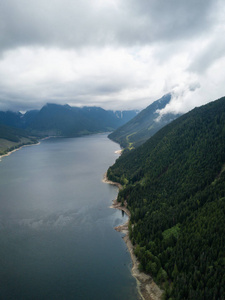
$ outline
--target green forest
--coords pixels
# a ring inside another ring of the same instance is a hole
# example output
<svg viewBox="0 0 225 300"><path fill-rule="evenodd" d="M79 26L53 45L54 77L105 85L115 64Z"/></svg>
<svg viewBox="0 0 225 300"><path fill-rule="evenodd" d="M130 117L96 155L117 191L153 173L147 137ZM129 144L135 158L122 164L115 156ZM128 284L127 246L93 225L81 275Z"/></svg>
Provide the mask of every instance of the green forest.
<svg viewBox="0 0 225 300"><path fill-rule="evenodd" d="M26 130L18 128L11 127L0 124L0 155L6 154L6 153L22 146L30 144L37 143L37 137L31 136Z"/></svg>
<svg viewBox="0 0 225 300"><path fill-rule="evenodd" d="M123 189L118 193L118 200L123 204L125 200L131 213L129 228L130 239L135 246L135 253L140 261L139 269L152 275L154 279L164 290L163 299L225 299L225 171L225 97L201 107L197 108L182 116L160 130L144 144L136 149L122 155L107 172L108 178L123 185Z"/></svg>

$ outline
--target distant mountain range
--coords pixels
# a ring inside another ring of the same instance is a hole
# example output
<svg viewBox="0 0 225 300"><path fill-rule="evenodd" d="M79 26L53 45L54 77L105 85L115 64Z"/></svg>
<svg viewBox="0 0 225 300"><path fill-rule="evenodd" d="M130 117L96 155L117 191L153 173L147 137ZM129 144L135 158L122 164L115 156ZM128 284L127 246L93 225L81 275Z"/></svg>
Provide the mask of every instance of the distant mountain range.
<svg viewBox="0 0 225 300"><path fill-rule="evenodd" d="M145 109L143 110L127 123L116 130L109 135L109 138L119 143L123 148L127 148L131 149L139 146L156 133L158 130L178 117L180 115L168 114L163 115L158 121L159 114L158 110L163 109L169 103L171 99L171 95L167 94L160 99L154 102Z"/></svg>
<svg viewBox="0 0 225 300"><path fill-rule="evenodd" d="M119 111L105 110L99 107L85 107L81 108L77 107L72 107L68 105L47 104L40 110L32 110L25 113L6 111L7 112L0 111L0 153L2 144L10 144L10 149L19 145L25 141L22 137L31 138L29 142L33 140L33 136L37 137L51 136L49 135L55 136L74 137L94 133L112 131L127 122L132 118L137 115L138 111L137 110L123 111ZM11 143L3 143L3 140L7 140ZM3 153L5 150L5 146L4 148Z"/></svg>
<svg viewBox="0 0 225 300"><path fill-rule="evenodd" d="M39 110L31 110L23 114L19 112L5 111L0 111L0 126L3 125L14 128L11 133L9 128L2 132L5 138L9 137L8 141L19 139L18 146L22 144L21 135L26 137L30 136L32 141L34 137L39 138L47 136L54 136L75 137L93 133L106 132L114 132L109 135L109 138L119 143L124 148L131 149L135 148L144 143L147 139L153 135L161 128L179 116L178 115L168 114L164 115L158 120L159 115L158 111L164 108L171 100L171 95L169 94L156 101L140 112L137 110L114 111L110 110L105 110L99 107L72 107L68 105L61 105L48 103ZM19 134L15 132L15 128L21 129ZM0 144L0 153L1 149L2 141Z"/></svg>
<svg viewBox="0 0 225 300"><path fill-rule="evenodd" d="M128 121L136 115L138 111L137 110L125 111L108 111L98 107L72 107L68 105L47 104L40 110L32 110L25 113L7 111L7 112L0 111L0 124L28 130L30 132L40 135L48 135L77 136L90 133L111 131L114 130Z"/></svg>

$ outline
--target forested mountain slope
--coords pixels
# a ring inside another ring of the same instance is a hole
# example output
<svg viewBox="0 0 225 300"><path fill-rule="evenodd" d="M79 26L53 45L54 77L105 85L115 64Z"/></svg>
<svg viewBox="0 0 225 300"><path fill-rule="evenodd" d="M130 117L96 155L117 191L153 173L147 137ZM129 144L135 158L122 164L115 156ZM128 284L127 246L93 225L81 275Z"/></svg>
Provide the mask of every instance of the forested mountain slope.
<svg viewBox="0 0 225 300"><path fill-rule="evenodd" d="M21 146L25 144L30 144L37 143L37 141L35 137L30 136L30 134L26 131L25 130L11 127L0 124L0 155L2 155Z"/></svg>
<svg viewBox="0 0 225 300"><path fill-rule="evenodd" d="M225 291L225 195L225 97L195 109L177 119L163 128L144 144L135 150L121 156L108 171L108 178L123 184L125 188L119 192L118 198L123 204L126 200L131 213L130 238L136 246L136 254L140 261L140 268L154 277L157 282L162 284L165 290L164 299L224 299Z"/></svg>
<svg viewBox="0 0 225 300"><path fill-rule="evenodd" d="M162 109L169 103L171 99L171 95L167 94L160 99L154 102L127 123L119 128L109 135L109 138L119 143L123 148L127 148L132 149L144 143L148 139L155 134L158 130L178 117L178 115L170 114L166 114L159 120L156 119L160 116L158 110Z"/></svg>
<svg viewBox="0 0 225 300"><path fill-rule="evenodd" d="M7 125L5 126L10 126L16 128L22 128L22 114L19 112L4 111L0 111L0 124Z"/></svg>

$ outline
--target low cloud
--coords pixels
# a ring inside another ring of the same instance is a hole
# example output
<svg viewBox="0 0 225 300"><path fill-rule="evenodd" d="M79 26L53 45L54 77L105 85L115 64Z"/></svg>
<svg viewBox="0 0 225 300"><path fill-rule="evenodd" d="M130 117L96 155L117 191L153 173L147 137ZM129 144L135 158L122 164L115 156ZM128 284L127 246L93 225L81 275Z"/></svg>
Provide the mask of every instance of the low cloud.
<svg viewBox="0 0 225 300"><path fill-rule="evenodd" d="M189 78L195 77L196 81L183 82L183 84L179 85L173 89L172 93L172 98L169 104L163 109L159 111L160 116L161 116L167 113L175 113L173 114L181 113L185 113L194 108L203 105L207 103L218 99L224 96L225 92L223 84L225 76L225 56L215 61L207 70L203 75L196 75L192 74Z"/></svg>

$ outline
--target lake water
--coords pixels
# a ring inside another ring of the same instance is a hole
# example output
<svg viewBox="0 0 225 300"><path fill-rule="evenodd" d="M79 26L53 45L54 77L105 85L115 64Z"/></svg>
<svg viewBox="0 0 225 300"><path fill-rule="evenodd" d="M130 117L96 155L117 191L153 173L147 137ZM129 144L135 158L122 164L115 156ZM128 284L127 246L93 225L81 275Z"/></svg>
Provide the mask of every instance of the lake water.
<svg viewBox="0 0 225 300"><path fill-rule="evenodd" d="M49 299L80 299L117 300L138 299L135 280L131 275L131 260L121 234L115 231L114 227L125 222L127 217L122 215L121 211L110 209L111 202L117 196L117 188L102 182L103 175L118 156L114 153L120 147L108 139L106 133L85 137L69 139L63 138L55 138L42 141L40 145L25 147L7 157L2 158L0 165L0 299Z"/></svg>

